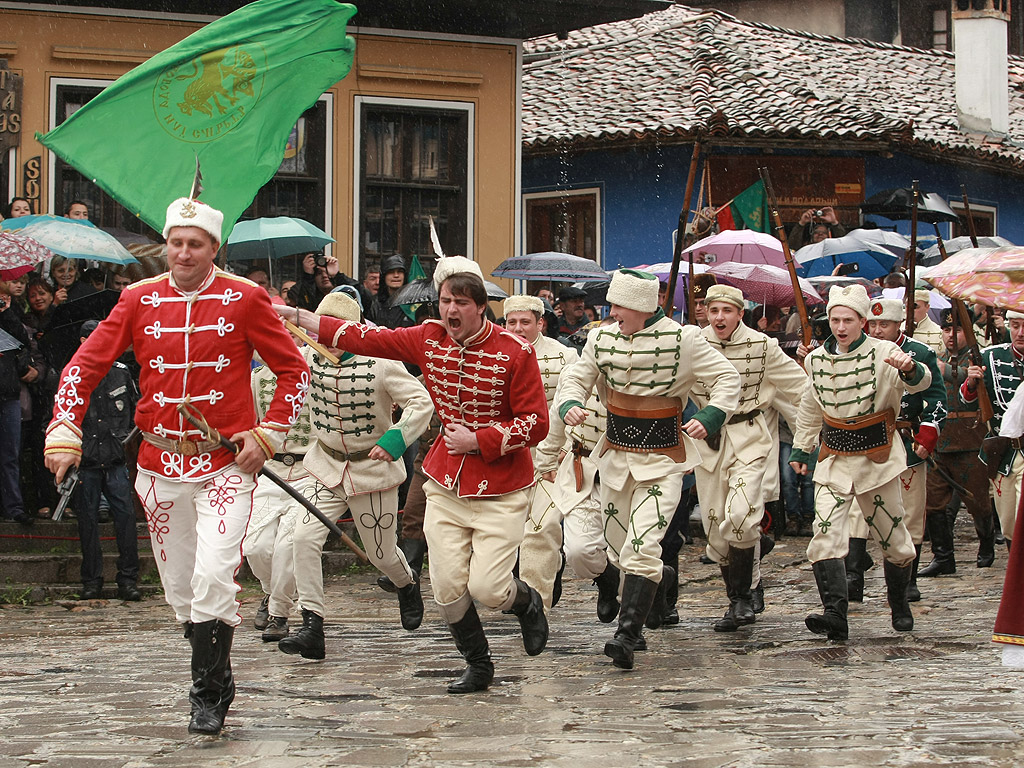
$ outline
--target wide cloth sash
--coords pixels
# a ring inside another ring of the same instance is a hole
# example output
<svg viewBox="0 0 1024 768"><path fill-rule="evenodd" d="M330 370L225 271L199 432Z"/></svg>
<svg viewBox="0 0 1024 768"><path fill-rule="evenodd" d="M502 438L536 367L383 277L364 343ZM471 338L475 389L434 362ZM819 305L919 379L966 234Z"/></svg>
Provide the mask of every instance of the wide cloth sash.
<svg viewBox="0 0 1024 768"><path fill-rule="evenodd" d="M892 408L855 418L835 419L825 416L822 431L822 444L819 454L819 460L833 454L843 456L865 456L875 463L883 463L889 458L892 442L892 437L896 428L895 412Z"/></svg>

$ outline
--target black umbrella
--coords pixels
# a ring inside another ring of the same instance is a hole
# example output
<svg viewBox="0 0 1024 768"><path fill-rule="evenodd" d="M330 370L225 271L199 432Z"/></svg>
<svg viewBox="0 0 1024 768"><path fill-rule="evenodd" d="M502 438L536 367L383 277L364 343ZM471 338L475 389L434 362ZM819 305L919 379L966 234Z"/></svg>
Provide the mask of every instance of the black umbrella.
<svg viewBox="0 0 1024 768"><path fill-rule="evenodd" d="M2 329L0 329L0 354L13 350L21 349L24 345L16 338Z"/></svg>
<svg viewBox="0 0 1024 768"><path fill-rule="evenodd" d="M912 190L904 188L895 188L880 192L872 196L859 206L863 214L876 215L893 220L911 219L913 198ZM938 194L921 192L918 204L918 220L930 223L959 221L959 217Z"/></svg>
<svg viewBox="0 0 1024 768"><path fill-rule="evenodd" d="M438 293L431 278L423 278L409 282L392 295L389 302L391 306L420 304L430 302L436 302L438 298ZM484 284L487 291L488 298L494 300L501 300L508 298L508 294L499 286L489 281L484 280Z"/></svg>

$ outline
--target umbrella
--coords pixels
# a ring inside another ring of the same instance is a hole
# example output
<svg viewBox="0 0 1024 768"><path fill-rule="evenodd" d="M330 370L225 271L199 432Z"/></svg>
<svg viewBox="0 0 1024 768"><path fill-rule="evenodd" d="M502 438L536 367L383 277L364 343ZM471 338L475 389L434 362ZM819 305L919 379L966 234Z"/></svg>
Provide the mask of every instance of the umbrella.
<svg viewBox="0 0 1024 768"><path fill-rule="evenodd" d="M16 338L2 329L0 329L0 354L14 350L21 349L24 345Z"/></svg>
<svg viewBox="0 0 1024 768"><path fill-rule="evenodd" d="M820 296L827 301L829 291L832 286L844 287L850 285L860 285L864 287L870 297L875 297L883 295L883 289L873 282L864 278L851 275L845 276L834 276L829 275L805 278L815 288Z"/></svg>
<svg viewBox="0 0 1024 768"><path fill-rule="evenodd" d="M767 306L780 307L794 306L795 300L791 278L788 270L773 265L727 262L713 265L707 270L721 282L730 284L742 290L747 299ZM822 300L814 286L801 277L799 282L802 293L809 304L821 304Z"/></svg>
<svg viewBox="0 0 1024 768"><path fill-rule="evenodd" d="M687 292L687 285L689 277L689 264L684 261L680 264L673 304L678 312L685 310L688 301ZM655 275L662 282L667 282L670 276L672 262L662 262L649 265L642 265L635 268ZM708 265L701 263L694 263L694 274L701 274L708 271Z"/></svg>
<svg viewBox="0 0 1024 768"><path fill-rule="evenodd" d="M609 275L594 260L560 252L540 252L513 257L505 260L492 272L493 276L511 278L541 280L590 282L608 281Z"/></svg>
<svg viewBox="0 0 1024 768"><path fill-rule="evenodd" d="M872 229L857 228L846 233L845 237L852 237L871 244L881 246L891 251L898 257L902 258L906 251L910 246L910 238L897 232L878 228ZM920 236L918 242L919 249L923 240Z"/></svg>
<svg viewBox="0 0 1024 768"><path fill-rule="evenodd" d="M38 223L55 221L56 220L64 222L73 222L82 226L96 228L95 224L88 220L71 219L50 214L38 214L6 219L0 222L0 230L13 231L21 230L27 227Z"/></svg>
<svg viewBox="0 0 1024 768"><path fill-rule="evenodd" d="M128 264L135 263L135 259L116 238L86 220L74 220L57 216L37 216L35 221L22 228L20 232L37 240L55 253L70 258L81 258L120 264Z"/></svg>
<svg viewBox="0 0 1024 768"><path fill-rule="evenodd" d="M317 252L329 244L335 242L334 238L312 224L300 218L282 216L270 218L265 217L252 220L238 222L232 231L225 246L228 261L266 259L276 259L295 254Z"/></svg>
<svg viewBox="0 0 1024 768"><path fill-rule="evenodd" d="M839 264L857 264L856 275L868 279L886 276L896 264L897 256L889 249L881 245L872 244L850 235L838 238L827 238L817 243L813 243L800 248L793 257L801 265L800 269L806 277L830 275Z"/></svg>
<svg viewBox="0 0 1024 768"><path fill-rule="evenodd" d="M1011 309L1024 312L1024 248L1016 246L997 248L964 249L940 264L929 269L925 281L948 296L970 302Z"/></svg>
<svg viewBox="0 0 1024 768"><path fill-rule="evenodd" d="M782 244L778 239L771 235L750 230L726 230L717 234L700 240L683 250L683 254L694 253L694 261L703 263L722 262L735 262L761 264L768 264L785 268L785 262ZM680 274L687 270L681 266Z"/></svg>
<svg viewBox="0 0 1024 768"><path fill-rule="evenodd" d="M961 236L943 242L948 257L962 250L974 247L970 238L966 236ZM936 243L924 251L922 257L917 263L921 265L928 266L941 263L941 254ZM1003 237L993 236L995 237L978 237L978 248L995 248L1015 245Z"/></svg>
<svg viewBox="0 0 1024 768"><path fill-rule="evenodd" d="M156 244L154 240L146 235L133 232L121 228L111 227L102 227L101 229L111 235L127 248L129 245L151 245Z"/></svg>
<svg viewBox="0 0 1024 768"><path fill-rule="evenodd" d="M438 293L430 277L411 281L403 286L390 297L390 306L411 305L438 301ZM488 298L494 300L501 300L508 298L508 294L499 286L489 281L483 280L487 292Z"/></svg>
<svg viewBox="0 0 1024 768"><path fill-rule="evenodd" d="M2 231L0 235L0 279L7 280L13 280L31 271L36 265L53 256L52 252L33 238L17 233Z"/></svg>
<svg viewBox="0 0 1024 768"><path fill-rule="evenodd" d="M913 191L905 188L896 188L882 191L868 198L860 207L863 214L878 215L891 220L904 220L912 218ZM959 222L959 217L937 193L926 193L919 190L918 220L930 223L947 221L952 222Z"/></svg>

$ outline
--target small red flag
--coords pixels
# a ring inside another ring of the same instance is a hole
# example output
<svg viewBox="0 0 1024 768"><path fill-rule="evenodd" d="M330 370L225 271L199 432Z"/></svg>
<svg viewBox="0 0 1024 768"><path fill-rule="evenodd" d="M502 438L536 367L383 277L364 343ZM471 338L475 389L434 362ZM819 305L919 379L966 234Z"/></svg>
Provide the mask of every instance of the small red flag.
<svg viewBox="0 0 1024 768"><path fill-rule="evenodd" d="M733 207L729 205L718 211L716 217L718 225L719 231L732 230L736 230L737 228L734 221L731 208Z"/></svg>

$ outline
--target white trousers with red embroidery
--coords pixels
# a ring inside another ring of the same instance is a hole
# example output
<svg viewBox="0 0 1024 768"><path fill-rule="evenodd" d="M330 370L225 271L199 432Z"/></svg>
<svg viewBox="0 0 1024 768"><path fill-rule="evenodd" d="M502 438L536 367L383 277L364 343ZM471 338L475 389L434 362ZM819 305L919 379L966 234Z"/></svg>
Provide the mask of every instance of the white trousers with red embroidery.
<svg viewBox="0 0 1024 768"><path fill-rule="evenodd" d="M239 625L237 593L240 589L234 578L241 564L241 546L251 514L255 477L241 472L233 463L220 473L202 482L179 482L139 472L135 487L146 512L153 550L167 601L172 608L179 623L219 620L231 626Z"/></svg>

